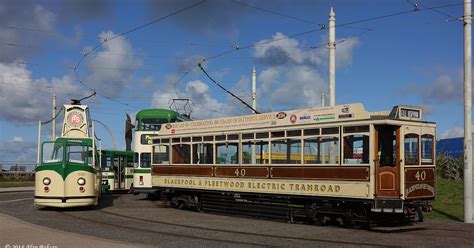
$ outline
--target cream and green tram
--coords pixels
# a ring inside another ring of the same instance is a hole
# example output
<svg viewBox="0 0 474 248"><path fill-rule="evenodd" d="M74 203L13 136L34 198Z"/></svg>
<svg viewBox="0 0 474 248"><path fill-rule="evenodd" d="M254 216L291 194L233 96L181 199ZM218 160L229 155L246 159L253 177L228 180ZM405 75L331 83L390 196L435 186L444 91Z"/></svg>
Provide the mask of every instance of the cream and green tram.
<svg viewBox="0 0 474 248"><path fill-rule="evenodd" d="M163 109L143 109L136 114L134 142L134 160L133 181L132 190L134 194L144 193L145 194L153 194L157 191L152 187L151 176L151 164L152 142L152 138L160 135L160 131L163 130L166 125L172 123L191 120L186 116L171 110Z"/></svg>
<svg viewBox="0 0 474 248"><path fill-rule="evenodd" d="M91 139L75 139L59 138L52 142L43 142L41 150L41 163L36 167L35 178L35 188L34 205L39 206L62 207L75 207L97 205L100 193L100 170L93 161L93 147Z"/></svg>
<svg viewBox="0 0 474 248"><path fill-rule="evenodd" d="M72 105L64 105L64 118L61 136L52 141L47 141L42 143L38 142L38 149L37 166L35 170L35 180L34 203L37 206L58 207L62 208L71 207L93 206L98 204L99 197L101 196L101 170L97 155L96 145L94 138L94 126L91 120L88 107L85 105L81 105L79 101L73 101ZM41 121L38 127L38 141L41 141Z"/></svg>
<svg viewBox="0 0 474 248"><path fill-rule="evenodd" d="M152 160L152 185L173 205L203 210L234 213L242 212L263 216L277 216L291 219L303 216L320 223L328 221L341 222L346 225L378 222L423 220L422 210L430 211L430 203L435 197L435 142L436 124L422 119L422 108L410 106L395 106L392 110L379 112L367 112L361 104L347 104L331 107L313 108L216 119L175 123L162 130L160 136L153 139L154 149Z"/></svg>

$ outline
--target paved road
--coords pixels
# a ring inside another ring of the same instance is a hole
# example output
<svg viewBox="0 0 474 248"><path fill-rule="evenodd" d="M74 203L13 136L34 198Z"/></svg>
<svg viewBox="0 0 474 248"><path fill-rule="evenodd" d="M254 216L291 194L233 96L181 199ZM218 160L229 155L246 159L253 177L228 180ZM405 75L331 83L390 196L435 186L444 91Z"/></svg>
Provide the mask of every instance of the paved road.
<svg viewBox="0 0 474 248"><path fill-rule="evenodd" d="M60 210L44 208L38 209L32 205L32 192L18 192L16 193L0 193L0 213L6 214L30 223L69 232L139 245L148 245L164 247L260 247L264 246L279 247L325 246L354 247L442 247L450 246L461 247L474 247L474 226L452 221L428 221L423 229L397 233L382 233L364 230L345 229L340 227L316 226L300 224L291 224L280 222L203 213L167 208L159 201L146 200L142 196L124 195L107 195L97 209L80 209Z"/></svg>

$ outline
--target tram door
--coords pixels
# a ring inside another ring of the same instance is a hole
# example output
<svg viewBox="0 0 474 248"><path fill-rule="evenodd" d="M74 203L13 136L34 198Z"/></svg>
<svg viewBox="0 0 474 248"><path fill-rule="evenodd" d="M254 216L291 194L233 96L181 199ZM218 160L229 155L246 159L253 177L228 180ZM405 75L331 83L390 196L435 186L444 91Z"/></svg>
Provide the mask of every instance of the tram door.
<svg viewBox="0 0 474 248"><path fill-rule="evenodd" d="M390 198L394 197L398 198L400 194L400 126L384 125L375 125L375 156L374 160L376 169L376 188L375 193L377 197L383 197Z"/></svg>
<svg viewBox="0 0 474 248"><path fill-rule="evenodd" d="M124 178L125 180L125 164L124 157L122 156L117 156L114 158L115 166L116 166L115 169L116 188L119 189L123 189L125 185Z"/></svg>

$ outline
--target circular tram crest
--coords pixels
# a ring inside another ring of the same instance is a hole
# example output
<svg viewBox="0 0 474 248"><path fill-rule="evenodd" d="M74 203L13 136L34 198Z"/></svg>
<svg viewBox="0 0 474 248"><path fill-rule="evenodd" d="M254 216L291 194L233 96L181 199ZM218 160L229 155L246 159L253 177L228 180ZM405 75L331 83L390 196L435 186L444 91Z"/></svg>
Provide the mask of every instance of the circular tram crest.
<svg viewBox="0 0 474 248"><path fill-rule="evenodd" d="M69 113L67 117L67 124L72 127L78 127L82 125L84 121L83 118L82 113L81 113L77 111L73 111Z"/></svg>

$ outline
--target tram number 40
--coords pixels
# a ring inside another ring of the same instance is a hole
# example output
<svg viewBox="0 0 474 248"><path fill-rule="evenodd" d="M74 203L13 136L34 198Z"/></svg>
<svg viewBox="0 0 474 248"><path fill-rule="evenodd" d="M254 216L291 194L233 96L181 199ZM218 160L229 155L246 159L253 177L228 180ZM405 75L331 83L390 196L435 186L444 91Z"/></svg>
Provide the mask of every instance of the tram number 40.
<svg viewBox="0 0 474 248"><path fill-rule="evenodd" d="M420 181L424 181L426 178L426 171L417 171L415 175L416 180L418 181L422 180Z"/></svg>
<svg viewBox="0 0 474 248"><path fill-rule="evenodd" d="M237 177L244 176L246 175L246 170L244 169L236 169L234 173Z"/></svg>

